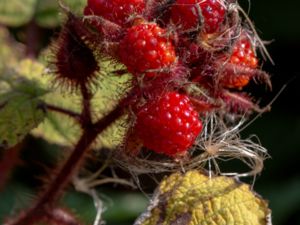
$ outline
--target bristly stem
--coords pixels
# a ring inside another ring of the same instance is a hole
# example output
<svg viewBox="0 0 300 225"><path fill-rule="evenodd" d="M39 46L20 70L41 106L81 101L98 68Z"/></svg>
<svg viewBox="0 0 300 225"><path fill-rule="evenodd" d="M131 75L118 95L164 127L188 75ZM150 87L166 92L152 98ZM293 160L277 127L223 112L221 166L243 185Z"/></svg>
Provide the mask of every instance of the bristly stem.
<svg viewBox="0 0 300 225"><path fill-rule="evenodd" d="M67 115L68 116L75 119L75 120L80 121L81 116L80 114L68 109L62 108L58 106L53 105L46 103L47 104L43 104L42 107L43 107L50 111L56 112Z"/></svg>
<svg viewBox="0 0 300 225"><path fill-rule="evenodd" d="M81 124L83 128L88 127L90 127L92 123L92 119L91 104L91 100L92 96L90 92L86 86L86 84L82 84L81 86L82 102L82 109L81 120Z"/></svg>

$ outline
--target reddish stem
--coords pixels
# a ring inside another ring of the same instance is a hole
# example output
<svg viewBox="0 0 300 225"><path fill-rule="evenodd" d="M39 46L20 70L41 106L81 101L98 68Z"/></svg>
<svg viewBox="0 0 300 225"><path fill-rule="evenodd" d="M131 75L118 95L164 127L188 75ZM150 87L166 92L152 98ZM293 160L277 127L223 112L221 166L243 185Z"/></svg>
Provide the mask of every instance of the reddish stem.
<svg viewBox="0 0 300 225"><path fill-rule="evenodd" d="M83 128L89 128L92 123L91 102L91 98L92 96L84 83L83 85L82 83L81 88L82 100L83 106L81 118L81 123Z"/></svg>
<svg viewBox="0 0 300 225"><path fill-rule="evenodd" d="M45 104L42 106L49 110L54 112L58 112L59 113L64 114L75 119L76 120L80 121L81 116L80 114L67 109L62 108L58 106L56 106L49 104Z"/></svg>
<svg viewBox="0 0 300 225"><path fill-rule="evenodd" d="M39 49L38 48L40 36L40 33L39 28L33 19L28 24L26 30L26 55L29 57L36 58L37 54Z"/></svg>

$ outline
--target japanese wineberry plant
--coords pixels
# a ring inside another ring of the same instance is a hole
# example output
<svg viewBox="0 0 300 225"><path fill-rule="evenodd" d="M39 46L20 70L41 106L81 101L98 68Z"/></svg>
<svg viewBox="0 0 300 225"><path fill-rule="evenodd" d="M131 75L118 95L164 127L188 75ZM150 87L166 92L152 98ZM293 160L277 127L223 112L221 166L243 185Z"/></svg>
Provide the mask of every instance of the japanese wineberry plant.
<svg viewBox="0 0 300 225"><path fill-rule="evenodd" d="M6 188L10 171L21 163L20 154L29 136L35 136L61 148L59 160L47 169L41 180L37 193L28 206L12 209L9 214L3 216L3 225L57 224L61 225L90 224L81 219L81 213L62 203L63 194L72 188L90 196L95 206L94 225L104 224L102 213L104 209L101 193L96 187L112 183L111 187L127 186L144 192L145 183L151 178L157 182L157 187L147 211L135 220L135 225L216 224L271 224L270 213L267 203L246 184L239 182L240 177L256 176L263 170L263 162L268 156L266 149L250 138L242 139L239 134L253 114L262 113L270 108L258 104L260 96L254 93L257 86L265 86L266 91L271 90L270 76L262 68L264 57L269 55L250 20L235 0L113 0L59 1L52 4L56 10L51 19L40 16L38 9L43 11L43 4L28 0L19 8L4 2L0 7L0 44L0 149L1 153L0 176L0 190ZM59 27L47 43L39 43L39 32L46 27ZM17 36L14 26L27 28L25 41ZM240 163L238 169L228 170L232 161Z"/></svg>

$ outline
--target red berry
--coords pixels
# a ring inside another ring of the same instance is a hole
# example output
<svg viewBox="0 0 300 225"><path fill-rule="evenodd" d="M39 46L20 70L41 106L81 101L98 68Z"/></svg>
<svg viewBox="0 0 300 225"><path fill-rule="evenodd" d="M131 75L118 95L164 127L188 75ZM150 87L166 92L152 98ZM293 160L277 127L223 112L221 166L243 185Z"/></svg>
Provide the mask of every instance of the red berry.
<svg viewBox="0 0 300 225"><path fill-rule="evenodd" d="M235 44L233 48L233 52L230 59L230 62L234 64L241 65L246 67L255 68L257 67L258 61L255 55L252 44L251 43L246 37Z"/></svg>
<svg viewBox="0 0 300 225"><path fill-rule="evenodd" d="M240 40L234 45L232 54L229 61L231 64L239 66L246 68L256 69L258 64L258 61L255 55L252 44L248 38L243 38ZM226 87L233 88L241 88L247 85L249 82L252 76L252 74L250 74L239 72L242 69L234 69L235 73L225 73L221 80L222 85Z"/></svg>
<svg viewBox="0 0 300 225"><path fill-rule="evenodd" d="M84 11L85 16L86 15L96 15L101 16L106 19L119 25L123 25L127 23L130 16L132 16L138 14L142 14L143 11L145 7L145 3L144 0L88 0L88 4Z"/></svg>
<svg viewBox="0 0 300 225"><path fill-rule="evenodd" d="M142 107L137 113L136 132L138 136L143 142L144 146L156 152L171 156L183 155L194 142L196 138L202 129L202 124L198 117L198 113L194 109L188 97L184 95L181 95L175 92L168 92L162 96L157 100L152 100Z"/></svg>
<svg viewBox="0 0 300 225"><path fill-rule="evenodd" d="M179 26L183 31L192 31L197 30L202 25L202 30L206 33L212 33L216 32L219 28L224 19L225 15L225 8L223 0L177 0L172 7L171 12L171 19L174 24ZM203 24L201 24L201 20L203 20Z"/></svg>
<svg viewBox="0 0 300 225"><path fill-rule="evenodd" d="M135 75L145 74L149 77L155 76L159 71L172 65L176 60L176 56L174 47L172 43L169 39L164 29L160 28L157 24L153 23L149 23L147 24L140 24L132 27L127 30L125 37L121 40L120 45L119 54L120 52L120 59L127 67L129 72Z"/></svg>

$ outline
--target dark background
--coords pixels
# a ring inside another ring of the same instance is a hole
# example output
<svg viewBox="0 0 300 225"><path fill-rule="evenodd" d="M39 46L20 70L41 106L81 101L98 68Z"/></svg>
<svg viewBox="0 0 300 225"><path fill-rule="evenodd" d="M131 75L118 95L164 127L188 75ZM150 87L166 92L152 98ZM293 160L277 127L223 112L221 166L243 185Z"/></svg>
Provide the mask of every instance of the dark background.
<svg viewBox="0 0 300 225"><path fill-rule="evenodd" d="M274 66L269 63L265 64L264 69L272 75L273 92L266 95L269 100L277 94L285 84L286 87L273 104L271 112L265 114L254 122L245 132L245 135L251 133L257 134L263 146L267 148L272 158L266 161L264 170L257 180L255 186L255 190L269 200L270 206L273 211L273 223L279 225L300 224L300 166L299 162L300 152L300 111L299 107L300 99L299 81L300 77L299 57L300 43L300 15L299 11L300 5L300 1L290 0L283 1L275 0L251 0L251 7L250 16L255 23L261 37L265 40L274 40L267 47L272 57L275 62ZM244 7L242 8L247 9L247 1L240 1Z"/></svg>
<svg viewBox="0 0 300 225"><path fill-rule="evenodd" d="M267 47L276 65L266 62L263 68L272 76L273 92L263 92L262 104L267 104L286 86L273 104L271 112L265 113L254 122L243 132L242 136L246 137L250 134L257 134L263 146L267 148L272 158L265 161L265 167L261 175L257 177L254 189L266 199L268 199L272 210L273 224L278 225L300 225L300 111L299 107L300 99L299 83L300 69L300 1L294 0L251 0L250 17L254 23L262 39L272 41ZM144 195L127 190L120 190L114 191L110 188L100 190L108 208L105 216L108 225L118 225L132 224L133 219L146 207L146 199ZM36 172L36 168L24 167L16 173L17 180L13 180L9 186L0 195L0 215L7 215L16 200L20 206L26 205L33 195L29 185L38 184L35 178L28 175ZM49 146L40 140L29 138L26 144L31 147L23 152L23 159L28 162L37 161L50 161L53 156L48 152L58 151L56 146ZM88 219L93 218L93 205L87 196L70 192L65 197L64 202L76 208L78 213ZM241 5L247 11L249 5L247 0L240 0ZM44 152L34 153L29 149L45 149Z"/></svg>

